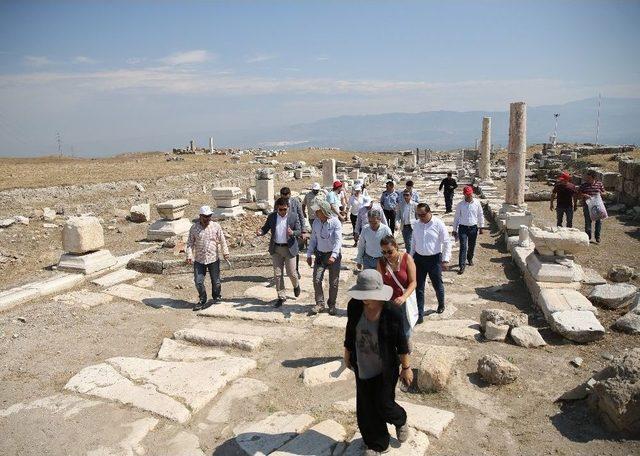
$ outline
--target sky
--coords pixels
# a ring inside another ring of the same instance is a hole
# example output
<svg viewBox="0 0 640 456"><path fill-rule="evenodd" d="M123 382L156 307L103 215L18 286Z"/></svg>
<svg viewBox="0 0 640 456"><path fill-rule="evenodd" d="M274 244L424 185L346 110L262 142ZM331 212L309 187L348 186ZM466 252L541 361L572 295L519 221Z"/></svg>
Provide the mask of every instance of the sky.
<svg viewBox="0 0 640 456"><path fill-rule="evenodd" d="M59 132L64 153L87 156L184 146L193 134L199 144L207 144L209 136L224 138L230 132L250 132L342 115L443 110L507 110L510 101L524 101L533 106L562 103L601 95L609 97L640 97L640 1L400 1L126 1L0 1L0 156L21 156L57 153Z"/></svg>

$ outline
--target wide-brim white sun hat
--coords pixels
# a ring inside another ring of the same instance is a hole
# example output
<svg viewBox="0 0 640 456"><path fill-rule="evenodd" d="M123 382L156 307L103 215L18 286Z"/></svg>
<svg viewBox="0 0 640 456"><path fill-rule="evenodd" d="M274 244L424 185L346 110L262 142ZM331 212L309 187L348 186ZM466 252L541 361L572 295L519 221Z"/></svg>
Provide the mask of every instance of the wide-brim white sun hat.
<svg viewBox="0 0 640 456"><path fill-rule="evenodd" d="M209 205L203 205L205 206L201 206L199 213L201 215L205 216L209 216L213 214L213 212Z"/></svg>
<svg viewBox="0 0 640 456"><path fill-rule="evenodd" d="M358 300L368 300L389 301L393 293L393 289L389 286L383 283L382 275L376 269L366 269L358 274L356 284L349 289L347 293L351 297Z"/></svg>
<svg viewBox="0 0 640 456"><path fill-rule="evenodd" d="M319 190L321 189L321 185L319 183L315 182L314 184L313 182L311 189L314 190Z"/></svg>

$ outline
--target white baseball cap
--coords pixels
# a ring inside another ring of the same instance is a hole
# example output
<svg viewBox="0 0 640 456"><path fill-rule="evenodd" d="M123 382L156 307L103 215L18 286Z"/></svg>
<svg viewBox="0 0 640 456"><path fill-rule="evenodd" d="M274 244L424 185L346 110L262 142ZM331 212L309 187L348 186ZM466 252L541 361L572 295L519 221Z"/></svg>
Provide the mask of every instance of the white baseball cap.
<svg viewBox="0 0 640 456"><path fill-rule="evenodd" d="M199 213L200 215L209 216L213 214L213 212L209 205L203 205L205 206L201 206Z"/></svg>
<svg viewBox="0 0 640 456"><path fill-rule="evenodd" d="M314 190L319 190L321 189L321 185L319 183L315 182L314 184L313 182L311 189Z"/></svg>
<svg viewBox="0 0 640 456"><path fill-rule="evenodd" d="M362 189L363 188L359 185L355 185L353 189L355 191L361 191Z"/></svg>
<svg viewBox="0 0 640 456"><path fill-rule="evenodd" d="M368 196L364 196L362 205L364 206L368 206L372 201L372 199Z"/></svg>

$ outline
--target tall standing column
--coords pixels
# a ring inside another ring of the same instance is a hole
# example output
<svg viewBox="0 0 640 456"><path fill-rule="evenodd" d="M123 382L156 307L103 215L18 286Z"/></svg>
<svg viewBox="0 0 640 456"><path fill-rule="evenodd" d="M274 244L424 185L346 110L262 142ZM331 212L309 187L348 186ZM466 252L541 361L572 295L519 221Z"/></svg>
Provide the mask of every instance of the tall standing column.
<svg viewBox="0 0 640 456"><path fill-rule="evenodd" d="M510 118L508 148L507 165L506 192L506 204L517 206L524 205L525 187L526 153L526 104L523 102L510 103Z"/></svg>
<svg viewBox="0 0 640 456"><path fill-rule="evenodd" d="M336 179L336 163L335 159L325 159L322 163L323 183L323 187L331 187L333 183Z"/></svg>
<svg viewBox="0 0 640 456"><path fill-rule="evenodd" d="M479 176L482 181L486 181L490 179L490 161L491 139L491 117L484 117L482 124L482 138L480 148L480 153Z"/></svg>

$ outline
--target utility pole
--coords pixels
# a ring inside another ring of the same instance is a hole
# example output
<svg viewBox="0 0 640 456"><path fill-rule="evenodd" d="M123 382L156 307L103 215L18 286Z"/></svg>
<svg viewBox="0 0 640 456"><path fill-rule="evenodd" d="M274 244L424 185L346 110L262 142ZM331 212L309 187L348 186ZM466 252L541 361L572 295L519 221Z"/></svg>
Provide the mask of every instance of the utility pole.
<svg viewBox="0 0 640 456"><path fill-rule="evenodd" d="M558 123L558 118L560 114L558 113L554 113L555 122L554 133L554 137L558 138L557 137Z"/></svg>
<svg viewBox="0 0 640 456"><path fill-rule="evenodd" d="M58 152L60 159L62 156L62 147L61 136L59 132L56 133L56 139L58 148Z"/></svg>
<svg viewBox="0 0 640 456"><path fill-rule="evenodd" d="M601 98L601 94L598 94L597 116L596 123L596 127L595 144L596 148L598 145L599 134L600 118Z"/></svg>

